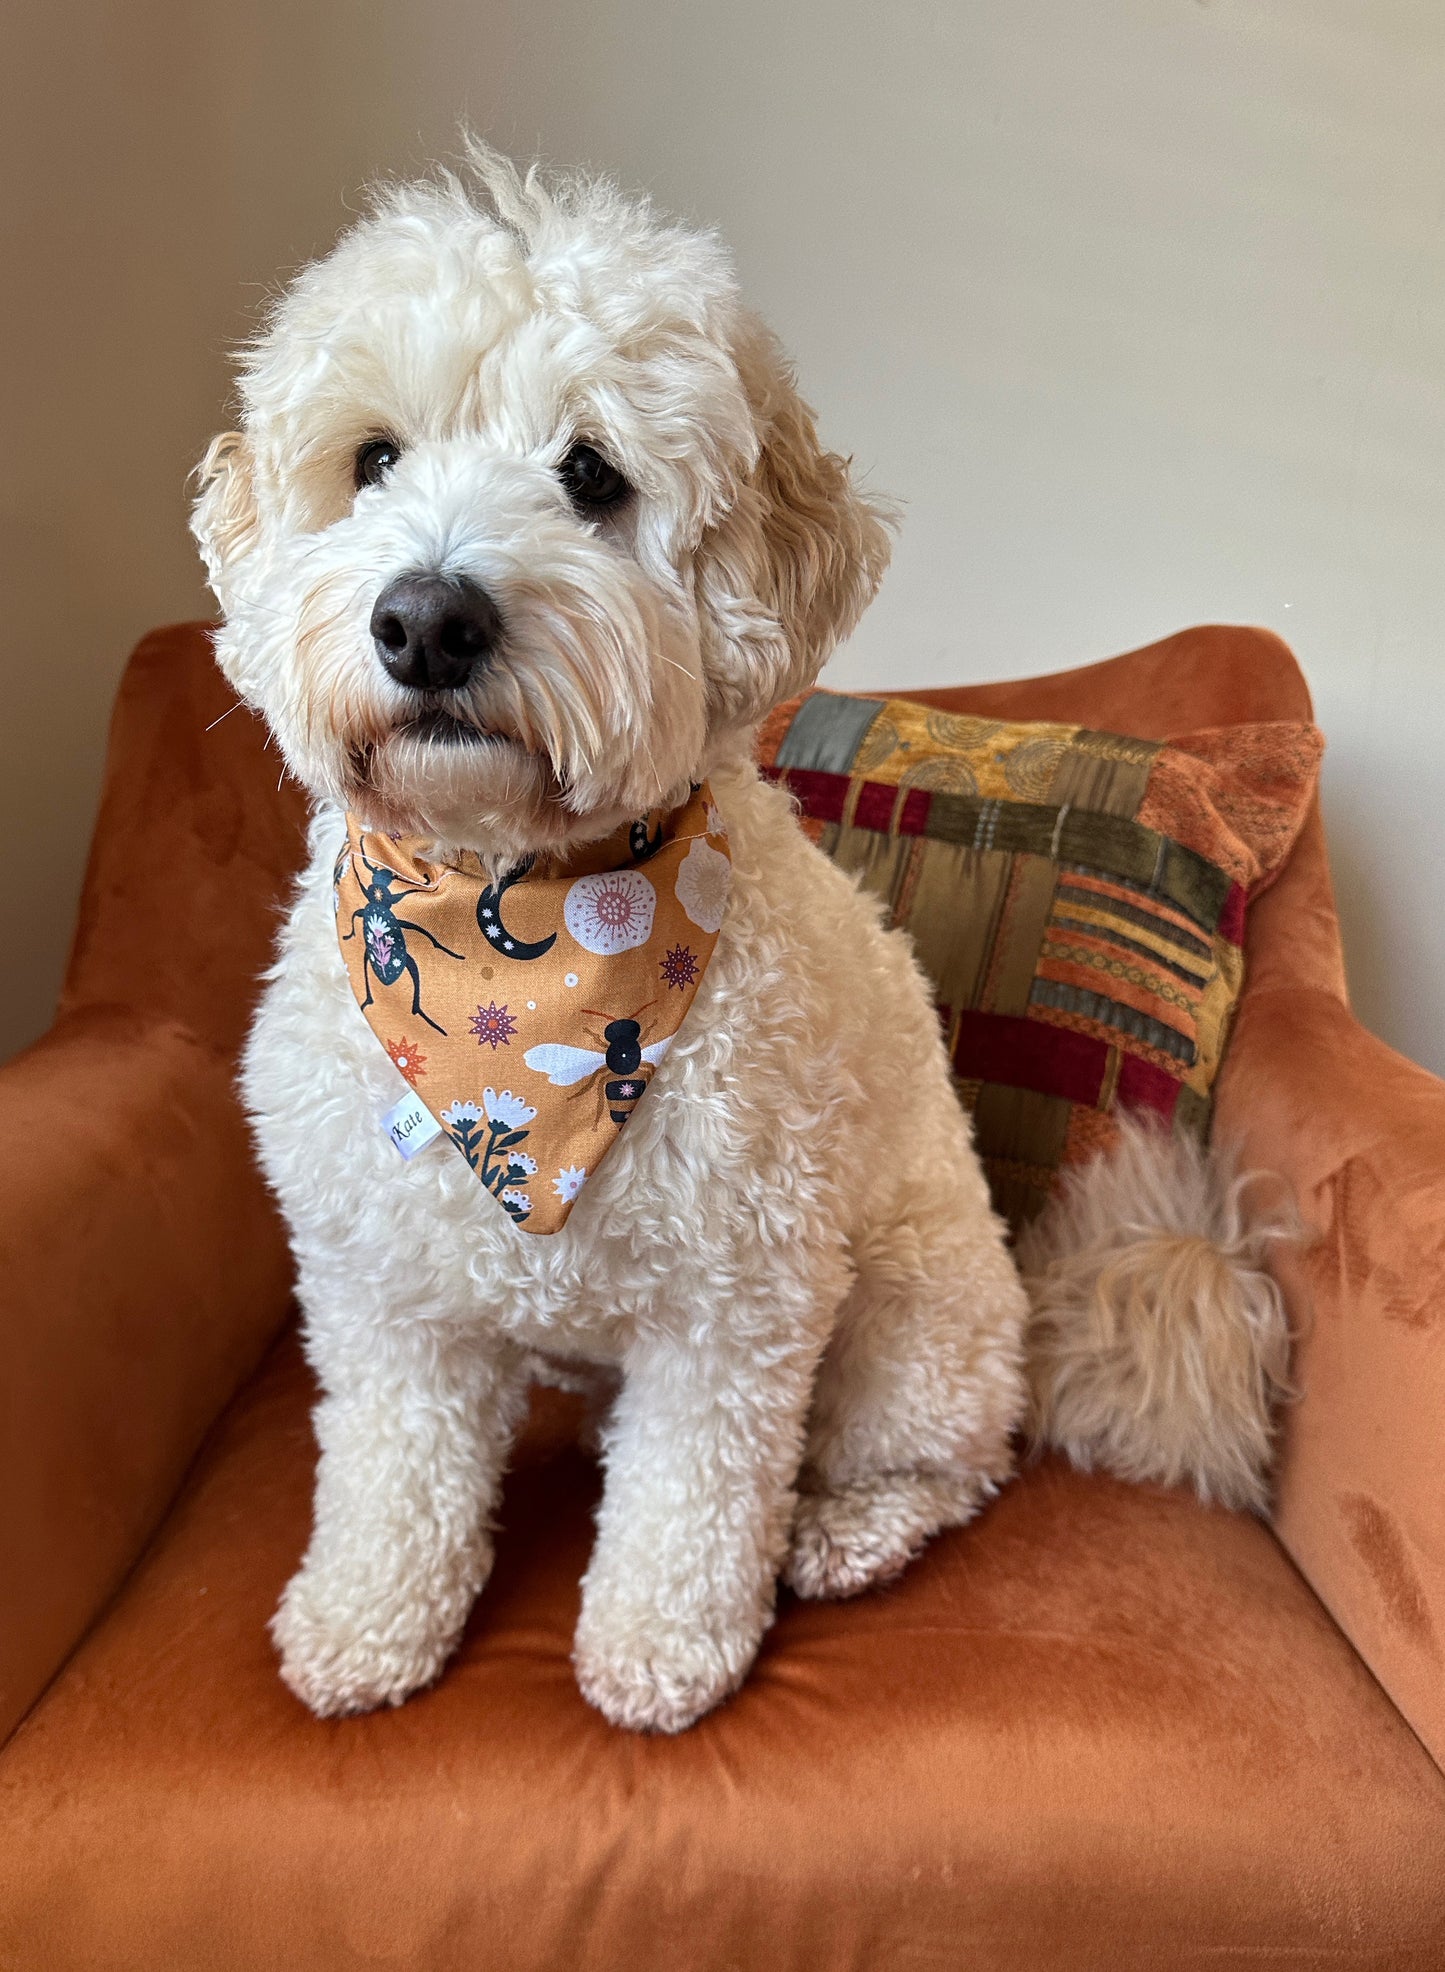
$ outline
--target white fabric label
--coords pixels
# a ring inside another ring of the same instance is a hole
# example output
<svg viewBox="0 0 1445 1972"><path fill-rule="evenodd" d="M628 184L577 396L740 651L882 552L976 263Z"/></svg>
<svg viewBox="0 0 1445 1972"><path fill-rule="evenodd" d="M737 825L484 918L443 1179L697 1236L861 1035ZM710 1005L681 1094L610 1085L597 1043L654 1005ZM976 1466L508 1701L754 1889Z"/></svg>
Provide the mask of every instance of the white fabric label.
<svg viewBox="0 0 1445 1972"><path fill-rule="evenodd" d="M388 1110L381 1119L382 1127L404 1160L409 1161L442 1133L441 1126L416 1093L410 1089L406 1095Z"/></svg>

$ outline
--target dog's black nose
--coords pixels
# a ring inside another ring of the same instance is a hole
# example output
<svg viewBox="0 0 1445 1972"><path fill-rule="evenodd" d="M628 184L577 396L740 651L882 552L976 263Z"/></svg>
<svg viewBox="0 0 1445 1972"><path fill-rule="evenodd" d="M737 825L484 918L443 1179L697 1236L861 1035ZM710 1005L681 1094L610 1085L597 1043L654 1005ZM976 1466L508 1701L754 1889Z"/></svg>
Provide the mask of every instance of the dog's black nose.
<svg viewBox="0 0 1445 1972"><path fill-rule="evenodd" d="M501 618L489 594L466 578L421 573L404 575L390 582L377 598L369 624L381 663L397 683L418 690L450 690L464 685L493 652L501 633Z"/></svg>

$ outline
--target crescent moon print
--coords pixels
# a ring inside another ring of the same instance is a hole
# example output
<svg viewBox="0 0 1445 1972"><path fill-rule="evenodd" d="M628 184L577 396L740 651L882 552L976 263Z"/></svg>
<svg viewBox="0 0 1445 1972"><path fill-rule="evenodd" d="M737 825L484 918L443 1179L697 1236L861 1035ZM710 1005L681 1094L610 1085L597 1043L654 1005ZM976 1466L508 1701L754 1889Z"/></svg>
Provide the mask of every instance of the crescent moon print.
<svg viewBox="0 0 1445 1972"><path fill-rule="evenodd" d="M551 950L558 934L554 932L542 939L530 942L518 939L507 931L502 916L501 903L506 891L525 874L525 866L508 874L495 886L487 886L482 891L477 903L477 922L488 942L497 952L509 958L526 961L539 959Z"/></svg>
<svg viewBox="0 0 1445 1972"><path fill-rule="evenodd" d="M649 834L647 817L633 821L630 830L630 848L634 860L639 863L648 860L659 852L665 839L664 825L660 820L654 833Z"/></svg>

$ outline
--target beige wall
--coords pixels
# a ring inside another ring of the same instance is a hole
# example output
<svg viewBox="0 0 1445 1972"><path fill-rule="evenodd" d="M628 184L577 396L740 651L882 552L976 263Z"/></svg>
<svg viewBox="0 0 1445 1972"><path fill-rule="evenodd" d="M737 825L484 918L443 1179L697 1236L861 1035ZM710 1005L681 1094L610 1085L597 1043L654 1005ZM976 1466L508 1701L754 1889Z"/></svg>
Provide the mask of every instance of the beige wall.
<svg viewBox="0 0 1445 1972"><path fill-rule="evenodd" d="M149 624L204 613L208 605L185 523L185 477L224 412L227 344L241 334L277 272L324 246L365 175L417 155L412 102L394 105L381 80L392 66L401 13L322 4L245 10L165 0L76 0L76 4L8 8L0 51L0 378L4 407L0 461L0 583L6 711L0 738L11 948L0 974L0 1055L48 1023L70 937L113 691L128 648ZM345 49L354 63L355 83L338 82ZM435 119L439 137L455 120L450 109Z"/></svg>
<svg viewBox="0 0 1445 1972"><path fill-rule="evenodd" d="M92 811L106 708L127 643L148 623L203 606L183 525L182 477L221 413L223 353L278 272L324 243L363 177L443 149L463 112L508 148L600 163L728 231L752 293L793 345L828 432L909 506L902 546L882 598L832 674L844 686L988 677L1081 662L1207 617L1267 622L1290 636L1309 669L1331 743L1327 801L1357 1004L1387 1039L1444 1071L1445 879L1437 865L1445 720L1438 651L1445 610L1445 13L1434 0L937 0L749 0L709 6L642 0L209 7L91 3L9 20L0 119L6 210L4 541L9 720L0 731L9 834L7 963L0 973L0 1046L37 1032L53 1000Z"/></svg>

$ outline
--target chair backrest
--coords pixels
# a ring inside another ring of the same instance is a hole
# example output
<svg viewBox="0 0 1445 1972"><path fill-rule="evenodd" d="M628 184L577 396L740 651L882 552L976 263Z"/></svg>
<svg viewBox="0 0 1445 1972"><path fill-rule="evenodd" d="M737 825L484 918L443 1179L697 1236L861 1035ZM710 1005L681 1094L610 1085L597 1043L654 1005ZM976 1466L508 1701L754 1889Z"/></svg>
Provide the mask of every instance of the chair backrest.
<svg viewBox="0 0 1445 1972"><path fill-rule="evenodd" d="M305 794L287 777L260 721L237 702L213 662L208 625L193 623L159 628L139 644L124 675L113 714L102 796L61 1005L125 1003L168 1017L229 1055L239 1049L274 941L277 919L304 852ZM1310 695L1296 661L1281 640L1262 630L1217 625L1188 631L1118 658L1043 677L908 693L938 707L1014 718L1075 720L1152 739L1252 720L1309 718ZM1251 918L1248 989L1262 981L1317 984L1344 998L1344 975L1322 834L1315 815L1282 877Z"/></svg>
<svg viewBox="0 0 1445 1972"><path fill-rule="evenodd" d="M60 1009L107 1003L130 1005L178 1022L199 1039L233 1056L248 1028L262 970L269 964L279 912L304 853L306 797L288 777L260 721L238 702L214 663L207 624L162 627L145 638L130 658L113 710L103 786Z"/></svg>

